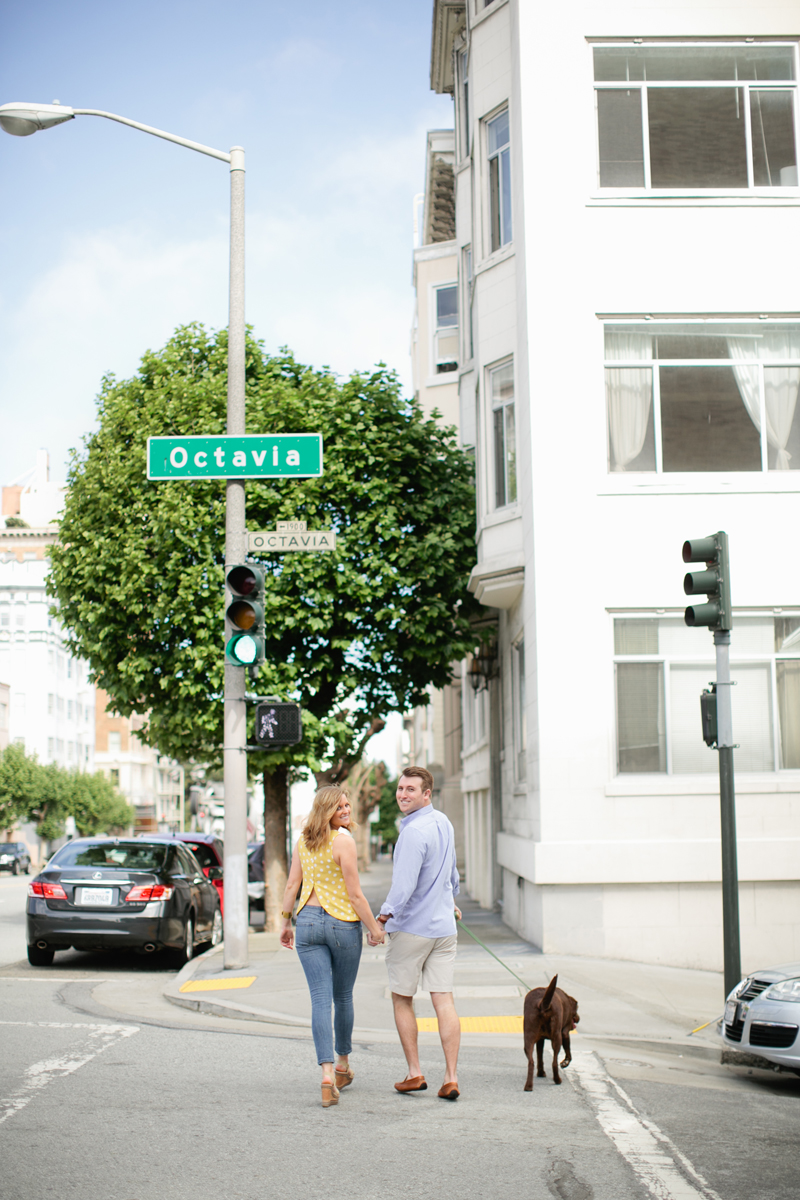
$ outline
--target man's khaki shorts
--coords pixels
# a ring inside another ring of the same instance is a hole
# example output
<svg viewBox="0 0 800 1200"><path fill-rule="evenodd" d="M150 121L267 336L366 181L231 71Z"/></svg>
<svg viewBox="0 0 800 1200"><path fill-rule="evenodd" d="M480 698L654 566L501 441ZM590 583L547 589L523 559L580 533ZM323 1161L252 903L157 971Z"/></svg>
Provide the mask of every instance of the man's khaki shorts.
<svg viewBox="0 0 800 1200"><path fill-rule="evenodd" d="M431 992L453 992L454 982L454 965L456 956L457 934L435 939L400 931L389 934L389 944L386 955L386 962L391 991L399 995L412 996L416 993L422 974L423 990Z"/></svg>

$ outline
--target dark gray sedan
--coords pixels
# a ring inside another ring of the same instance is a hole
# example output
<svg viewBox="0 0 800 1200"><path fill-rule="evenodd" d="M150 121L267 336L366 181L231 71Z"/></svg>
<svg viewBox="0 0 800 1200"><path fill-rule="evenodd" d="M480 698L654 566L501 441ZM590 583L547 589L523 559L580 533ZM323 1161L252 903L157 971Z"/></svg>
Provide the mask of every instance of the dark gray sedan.
<svg viewBox="0 0 800 1200"><path fill-rule="evenodd" d="M35 966L51 965L56 950L72 947L78 950L130 949L145 953L169 950L177 966L191 960L196 945L218 945L223 932L218 893L187 846L178 841L110 838L85 838L69 842L61 848L28 886L27 921L28 960Z"/></svg>

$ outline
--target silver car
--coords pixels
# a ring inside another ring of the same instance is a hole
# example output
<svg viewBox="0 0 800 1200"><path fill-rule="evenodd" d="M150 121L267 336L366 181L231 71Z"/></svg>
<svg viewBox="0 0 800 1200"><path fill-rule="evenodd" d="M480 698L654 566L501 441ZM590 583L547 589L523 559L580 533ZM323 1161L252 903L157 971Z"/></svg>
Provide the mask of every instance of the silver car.
<svg viewBox="0 0 800 1200"><path fill-rule="evenodd" d="M742 981L727 998L721 1033L723 1042L728 1048L754 1054L800 1075L800 1044L797 1039L800 1028L800 963L796 962L754 972Z"/></svg>

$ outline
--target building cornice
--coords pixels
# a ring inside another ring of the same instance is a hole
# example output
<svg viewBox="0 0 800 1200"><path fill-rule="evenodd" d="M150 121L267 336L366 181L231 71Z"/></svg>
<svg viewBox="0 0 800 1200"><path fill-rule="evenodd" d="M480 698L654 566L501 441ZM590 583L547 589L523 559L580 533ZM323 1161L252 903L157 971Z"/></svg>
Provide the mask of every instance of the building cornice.
<svg viewBox="0 0 800 1200"><path fill-rule="evenodd" d="M431 52L430 85L435 92L453 94L455 85L453 74L453 44L457 35L466 24L466 5L464 0L435 0L434 7Z"/></svg>

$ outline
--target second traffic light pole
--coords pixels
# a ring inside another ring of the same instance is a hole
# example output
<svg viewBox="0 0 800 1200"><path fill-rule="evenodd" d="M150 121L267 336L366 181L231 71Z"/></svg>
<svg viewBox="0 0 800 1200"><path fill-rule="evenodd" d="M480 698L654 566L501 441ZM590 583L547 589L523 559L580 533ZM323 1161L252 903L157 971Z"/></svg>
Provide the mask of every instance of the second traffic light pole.
<svg viewBox="0 0 800 1200"><path fill-rule="evenodd" d="M224 670L224 738L223 761L225 814L224 865L224 969L240 969L248 964L247 832L247 785L245 668L226 664ZM245 434L244 195L245 173L244 150L235 146L230 154L231 188L229 324L228 335L227 435ZM244 562L246 549L245 481L228 479L226 485L225 565Z"/></svg>
<svg viewBox="0 0 800 1200"><path fill-rule="evenodd" d="M717 746L719 762L723 928L724 983L726 997L741 979L737 845L735 808L730 660L731 632L716 630L714 634L717 673L716 688L717 722Z"/></svg>

